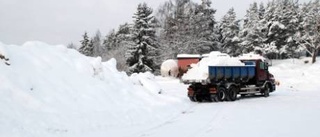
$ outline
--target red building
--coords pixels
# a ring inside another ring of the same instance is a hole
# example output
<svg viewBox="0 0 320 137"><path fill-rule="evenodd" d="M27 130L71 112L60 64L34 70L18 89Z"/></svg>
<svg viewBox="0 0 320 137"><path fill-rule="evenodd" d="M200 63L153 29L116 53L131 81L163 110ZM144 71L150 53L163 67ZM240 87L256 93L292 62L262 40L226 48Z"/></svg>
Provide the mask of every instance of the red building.
<svg viewBox="0 0 320 137"><path fill-rule="evenodd" d="M195 54L180 54L177 56L179 71L179 76L181 76L185 73L186 73L188 69L189 69L191 64L197 64L201 59L202 58L201 55Z"/></svg>

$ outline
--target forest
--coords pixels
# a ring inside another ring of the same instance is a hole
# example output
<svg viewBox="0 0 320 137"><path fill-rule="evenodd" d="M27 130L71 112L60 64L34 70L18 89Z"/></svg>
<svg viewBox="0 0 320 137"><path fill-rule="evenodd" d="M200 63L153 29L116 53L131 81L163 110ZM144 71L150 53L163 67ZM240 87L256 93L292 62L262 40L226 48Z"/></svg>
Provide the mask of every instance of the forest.
<svg viewBox="0 0 320 137"><path fill-rule="evenodd" d="M139 4L135 13L133 13L133 22L122 23L119 27L112 30L104 37L98 30L92 37L85 32L78 48L72 43L67 46L70 48L74 48L84 55L95 57L100 56L104 61L114 57L117 61L117 66L119 70L127 72L129 74L150 71L150 72L159 73L160 66L163 61L169 59L175 59L177 54L204 54L213 51L218 51L229 54L231 56L237 56L246 53L254 52L261 54L270 59L280 59L297 58L308 55L312 57L312 63L316 62L316 57L319 53L320 43L320 1L316 0L305 3L301 3L297 0L275 0L264 3L251 3L244 17L237 17L234 8L230 7L229 11L220 19L215 18L216 11L212 6L211 0L202 0L201 3L196 3L191 0L169 0L161 5L156 9L152 9L145 3Z"/></svg>

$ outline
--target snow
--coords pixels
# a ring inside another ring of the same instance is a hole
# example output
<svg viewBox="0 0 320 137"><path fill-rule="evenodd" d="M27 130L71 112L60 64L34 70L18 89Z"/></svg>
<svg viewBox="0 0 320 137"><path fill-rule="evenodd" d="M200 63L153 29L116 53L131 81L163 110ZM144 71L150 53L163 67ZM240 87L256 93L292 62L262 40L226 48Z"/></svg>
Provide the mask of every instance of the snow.
<svg viewBox="0 0 320 137"><path fill-rule="evenodd" d="M310 58L299 59L275 60L269 70L281 84L268 98L258 96L241 98L234 102L202 103L195 103L190 101L187 96L187 85L180 83L178 79L154 76L150 73L134 74L130 77L116 69L116 60L112 59L102 63L100 58L92 58L83 56L76 51L59 46L50 45L40 42L28 42L20 46L0 44L0 52L6 53L11 62L10 66L0 62L0 137L86 137L90 136L99 137L109 136L114 137L139 137L143 136L154 137L161 137L198 136L204 137L219 136L230 137L239 136L254 137L258 136L273 137L280 137L284 136L297 137L305 136L312 137L318 137L320 133L318 129L320 110L320 94L318 93L320 72L320 62L313 64L305 64L304 61ZM223 56L221 60L230 59L229 57ZM218 55L212 52L211 56Z"/></svg>
<svg viewBox="0 0 320 137"><path fill-rule="evenodd" d="M4 44L0 42L0 63L3 63L7 65L10 65L9 56L7 53L6 48L3 46Z"/></svg>
<svg viewBox="0 0 320 137"><path fill-rule="evenodd" d="M162 90L159 84L153 81L155 81L155 76L149 72L145 72L147 73L143 73L139 74L135 73L130 76L131 82L132 80L134 84L137 85L141 86L145 88L151 92L151 93L156 94L161 94Z"/></svg>
<svg viewBox="0 0 320 137"><path fill-rule="evenodd" d="M268 60L266 58L258 54L252 53L247 53L249 54L244 54L238 57L240 60L259 60L259 59L263 61Z"/></svg>
<svg viewBox="0 0 320 137"><path fill-rule="evenodd" d="M219 53L221 52L213 51L215 52L211 52L208 57L203 58L200 62L196 64L192 64L191 67L192 67L187 73L182 76L182 80L186 82L192 81L199 82L206 82L206 79L207 81L209 75L208 72L208 66L242 66L246 65L239 60L240 59L230 57L230 56L224 53Z"/></svg>
<svg viewBox="0 0 320 137"><path fill-rule="evenodd" d="M201 58L201 55L195 54L179 54L178 53L177 58Z"/></svg>

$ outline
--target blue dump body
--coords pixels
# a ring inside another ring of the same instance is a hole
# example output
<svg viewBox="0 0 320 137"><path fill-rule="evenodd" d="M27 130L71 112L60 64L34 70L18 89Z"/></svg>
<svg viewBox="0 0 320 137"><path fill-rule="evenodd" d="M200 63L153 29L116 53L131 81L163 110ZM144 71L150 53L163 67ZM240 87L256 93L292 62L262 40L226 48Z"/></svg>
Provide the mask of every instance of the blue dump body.
<svg viewBox="0 0 320 137"><path fill-rule="evenodd" d="M255 75L256 69L255 62L251 62L247 61L249 62L244 62L245 64L245 66L209 66L209 76L210 80L216 81L225 80L247 80L252 79Z"/></svg>

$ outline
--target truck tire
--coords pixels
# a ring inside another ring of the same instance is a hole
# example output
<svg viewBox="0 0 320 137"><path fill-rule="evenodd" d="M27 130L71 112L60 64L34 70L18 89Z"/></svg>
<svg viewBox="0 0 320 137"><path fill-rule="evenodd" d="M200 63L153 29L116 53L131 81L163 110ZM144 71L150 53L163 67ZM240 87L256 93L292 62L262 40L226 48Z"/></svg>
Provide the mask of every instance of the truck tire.
<svg viewBox="0 0 320 137"><path fill-rule="evenodd" d="M264 94L263 92L264 97L269 97L269 95L271 88L269 84L266 84L264 88Z"/></svg>
<svg viewBox="0 0 320 137"><path fill-rule="evenodd" d="M218 90L217 95L218 101L225 101L226 99L227 94L226 93L227 91L225 87L219 87Z"/></svg>
<svg viewBox="0 0 320 137"><path fill-rule="evenodd" d="M190 101L195 102L195 100L193 96L189 96Z"/></svg>
<svg viewBox="0 0 320 137"><path fill-rule="evenodd" d="M195 102L202 102L203 100L202 96L200 96L196 94L195 94L193 98Z"/></svg>
<svg viewBox="0 0 320 137"><path fill-rule="evenodd" d="M232 86L228 89L227 100L230 101L235 101L237 98L238 91L237 87L233 86Z"/></svg>
<svg viewBox="0 0 320 137"><path fill-rule="evenodd" d="M217 95L215 94L210 94L209 97L209 101L212 102L218 102L219 101Z"/></svg>

